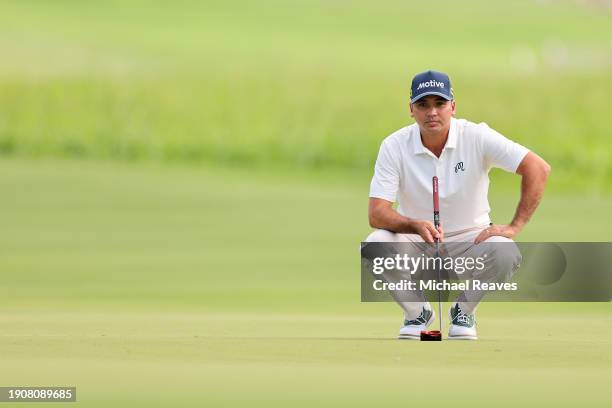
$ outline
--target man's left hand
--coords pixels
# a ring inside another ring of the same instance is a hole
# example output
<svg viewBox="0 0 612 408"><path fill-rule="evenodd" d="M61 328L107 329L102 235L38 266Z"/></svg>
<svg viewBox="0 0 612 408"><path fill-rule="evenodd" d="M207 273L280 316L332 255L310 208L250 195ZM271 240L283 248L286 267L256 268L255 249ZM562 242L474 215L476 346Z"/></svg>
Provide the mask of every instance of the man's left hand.
<svg viewBox="0 0 612 408"><path fill-rule="evenodd" d="M517 228L511 225L492 225L482 231L476 238L474 242L476 244L484 241L493 236L502 236L508 238L513 238L519 232Z"/></svg>

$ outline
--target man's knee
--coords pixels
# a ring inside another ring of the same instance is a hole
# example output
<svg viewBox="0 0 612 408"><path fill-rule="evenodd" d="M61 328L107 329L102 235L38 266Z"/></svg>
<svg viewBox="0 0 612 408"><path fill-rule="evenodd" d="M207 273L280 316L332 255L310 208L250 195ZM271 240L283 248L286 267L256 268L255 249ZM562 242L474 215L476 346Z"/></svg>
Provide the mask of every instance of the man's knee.
<svg viewBox="0 0 612 408"><path fill-rule="evenodd" d="M398 242L399 239L397 234L387 230L381 229L376 229L366 238L365 242Z"/></svg>
<svg viewBox="0 0 612 408"><path fill-rule="evenodd" d="M397 251L394 245L377 245L374 243L394 243L399 242L399 238L397 234L384 229L376 229L368 236L361 246L361 253L362 257L370 260L376 257L391 257L396 255Z"/></svg>
<svg viewBox="0 0 612 408"><path fill-rule="evenodd" d="M514 242L501 244L498 250L496 256L499 268L505 270L509 276L517 270L520 265L522 261L522 255L519 250L517 245Z"/></svg>
<svg viewBox="0 0 612 408"><path fill-rule="evenodd" d="M503 280L509 279L519 267L522 260L522 256L518 247L513 240L503 237L496 237L495 241L490 239L486 241L488 248L485 252L487 259L486 263L488 267L483 272L479 273L480 277L497 278Z"/></svg>

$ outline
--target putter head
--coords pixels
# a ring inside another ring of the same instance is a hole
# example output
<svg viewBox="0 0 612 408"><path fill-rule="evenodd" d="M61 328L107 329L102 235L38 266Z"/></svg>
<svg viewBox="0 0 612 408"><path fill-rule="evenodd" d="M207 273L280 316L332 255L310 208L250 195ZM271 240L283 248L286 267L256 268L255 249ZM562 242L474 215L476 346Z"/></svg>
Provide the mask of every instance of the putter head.
<svg viewBox="0 0 612 408"><path fill-rule="evenodd" d="M436 330L433 330L429 331L421 331L420 334L420 340L423 341L440 341L442 340L442 336L440 331Z"/></svg>

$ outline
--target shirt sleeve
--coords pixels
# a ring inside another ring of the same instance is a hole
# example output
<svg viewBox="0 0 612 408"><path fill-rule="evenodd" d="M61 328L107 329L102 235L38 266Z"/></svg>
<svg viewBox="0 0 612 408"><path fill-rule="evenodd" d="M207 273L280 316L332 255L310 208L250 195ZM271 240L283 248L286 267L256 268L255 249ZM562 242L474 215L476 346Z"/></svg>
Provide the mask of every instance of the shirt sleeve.
<svg viewBox="0 0 612 408"><path fill-rule="evenodd" d="M515 142L510 140L483 123L480 125L481 129L481 144L485 162L488 167L497 167L509 172L514 173L523 159L530 150Z"/></svg>
<svg viewBox="0 0 612 408"><path fill-rule="evenodd" d="M375 166L374 175L371 182L369 197L374 198L380 198L395 203L400 181L400 162L398 152L392 148L389 140L385 140L381 145Z"/></svg>

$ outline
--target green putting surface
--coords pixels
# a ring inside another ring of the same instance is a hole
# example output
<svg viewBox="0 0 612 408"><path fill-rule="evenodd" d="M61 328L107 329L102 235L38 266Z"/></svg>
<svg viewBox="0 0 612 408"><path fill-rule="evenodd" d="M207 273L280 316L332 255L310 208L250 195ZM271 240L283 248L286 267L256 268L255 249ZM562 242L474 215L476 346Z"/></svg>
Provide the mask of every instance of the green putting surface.
<svg viewBox="0 0 612 408"><path fill-rule="evenodd" d="M3 352L1 385L77 385L78 406L241 406L337 404L360 406L385 403L436 402L465 406L497 404L509 406L541 404L562 406L609 401L611 310L610 303L484 303L478 312L479 342L425 343L395 340L402 318L395 304L359 303L359 242L367 233L365 210L367 183L355 176L282 174L184 166L131 165L73 161L4 160L0 161L1 187L3 283L0 288L0 348ZM555 218L576 209L603 211L607 200L550 196L522 237L526 240L604 240L607 229L593 220L568 218L562 228ZM492 199L499 218L511 214L514 195L502 192Z"/></svg>
<svg viewBox="0 0 612 408"><path fill-rule="evenodd" d="M497 405L509 406L538 404L568 406L587 402L602 405L610 399L606 386L611 372L609 342L612 333L609 304L526 304L518 306L507 304L485 304L479 314L481 340L428 343L394 340L399 321L388 308L378 308L378 314L364 307L364 313L332 314L322 312L308 314L238 313L143 311L137 312L95 311L23 311L2 317L3 384L32 384L77 385L78 405L87 406L243 406L337 404L342 403L360 406L406 403L407 394L413 403L430 401L461 406L489 406L493 400Z"/></svg>

